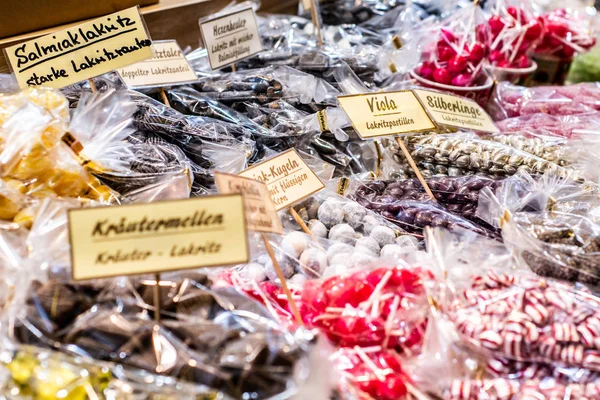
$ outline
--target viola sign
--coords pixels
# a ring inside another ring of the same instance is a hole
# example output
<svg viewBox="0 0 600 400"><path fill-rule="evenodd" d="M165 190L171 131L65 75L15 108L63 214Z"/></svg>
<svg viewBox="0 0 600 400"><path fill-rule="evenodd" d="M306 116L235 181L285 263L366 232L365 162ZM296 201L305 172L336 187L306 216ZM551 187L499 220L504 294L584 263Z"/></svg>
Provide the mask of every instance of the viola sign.
<svg viewBox="0 0 600 400"><path fill-rule="evenodd" d="M413 93L409 91L400 91L396 92L359 94L338 97L338 102L350 119L354 128L363 139L374 137L424 131L434 129L435 125L431 120Z"/></svg>

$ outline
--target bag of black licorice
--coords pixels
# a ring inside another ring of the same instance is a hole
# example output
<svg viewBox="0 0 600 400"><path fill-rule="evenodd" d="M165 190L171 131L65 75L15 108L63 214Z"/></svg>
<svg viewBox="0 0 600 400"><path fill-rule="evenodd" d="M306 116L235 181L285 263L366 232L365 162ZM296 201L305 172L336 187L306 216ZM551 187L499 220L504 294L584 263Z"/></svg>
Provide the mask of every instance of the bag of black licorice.
<svg viewBox="0 0 600 400"><path fill-rule="evenodd" d="M203 387L207 393L214 392L225 398L290 398L302 382L306 359L312 346L313 334L304 330L284 330L260 303L231 288L214 288L206 273L191 271L161 274L160 283L152 276L120 277L74 282L71 278L66 209L49 205L38 217L28 240L29 255L17 259L27 280L20 286L22 297L11 305L10 322L1 325L16 342L56 350L68 354L109 362L163 376L167 380L179 380ZM156 283L160 284L158 295L160 311L154 308ZM0 252L10 249L4 245ZM155 321L159 311L160 322Z"/></svg>

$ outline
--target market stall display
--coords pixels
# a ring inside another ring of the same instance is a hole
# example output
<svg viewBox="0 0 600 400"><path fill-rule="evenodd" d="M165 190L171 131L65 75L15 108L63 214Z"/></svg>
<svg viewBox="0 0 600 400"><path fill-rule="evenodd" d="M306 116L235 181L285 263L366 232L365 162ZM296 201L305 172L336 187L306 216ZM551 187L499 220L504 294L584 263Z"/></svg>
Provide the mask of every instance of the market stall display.
<svg viewBox="0 0 600 400"><path fill-rule="evenodd" d="M37 86L19 89L11 76L0 78L0 398L24 400L183 399L208 400L600 400L600 218L600 88L596 81L567 85L548 71L548 60L567 64L596 45L594 13L568 7L546 10L527 0L449 1L323 0L300 2L298 15L264 14L253 1L231 5L205 20L216 38L204 37L204 48L183 50L197 80L129 87L114 70L84 77L79 83L58 89ZM171 74L160 54L154 54L151 73ZM577 76L596 76L584 62L577 64ZM241 252L229 266L218 256ZM56 70L58 55L39 61ZM143 74L141 65L133 63L132 74ZM211 198L227 211L206 205ZM539 86L543 72L551 86ZM225 235L230 224L240 235ZM39 51L54 52L44 41ZM34 50L27 62L38 60Z"/></svg>

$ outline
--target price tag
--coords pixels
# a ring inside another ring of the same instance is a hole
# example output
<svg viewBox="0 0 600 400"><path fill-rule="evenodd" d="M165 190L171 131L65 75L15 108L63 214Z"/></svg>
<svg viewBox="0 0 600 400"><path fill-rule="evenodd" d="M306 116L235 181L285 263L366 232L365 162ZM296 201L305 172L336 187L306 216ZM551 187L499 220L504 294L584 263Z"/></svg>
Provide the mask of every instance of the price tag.
<svg viewBox="0 0 600 400"><path fill-rule="evenodd" d="M197 80L197 76L193 69L189 64L179 46L175 40L167 41L155 41L151 44L154 51L154 57L119 69L116 71L128 88L142 88L190 83Z"/></svg>
<svg viewBox="0 0 600 400"><path fill-rule="evenodd" d="M247 262L249 257L243 199L241 195L221 195L182 200L108 207L69 210L69 223L72 259L73 280L81 280L125 275L142 274L194 268L229 265Z"/></svg>
<svg viewBox="0 0 600 400"><path fill-rule="evenodd" d="M418 100L411 91L398 91L394 92L370 93L342 96L338 96L338 102L350 119L355 130L364 139L375 137L425 131L435 129L435 125L427 114Z"/></svg>
<svg viewBox="0 0 600 400"><path fill-rule="evenodd" d="M242 194L244 198L246 220L248 229L257 232L265 232L283 234L283 228L272 200L268 189L265 183L245 177L218 172L214 172L215 182L220 193L227 194Z"/></svg>
<svg viewBox="0 0 600 400"><path fill-rule="evenodd" d="M290 149L272 158L247 169L238 175L264 182L267 186L272 199L278 211L284 209L297 202L312 195L326 186L323 183L304 161L294 149Z"/></svg>
<svg viewBox="0 0 600 400"><path fill-rule="evenodd" d="M137 6L69 28L46 35L5 49L6 57L21 89L30 86L43 86L55 88L61 88L111 71L124 66L152 57L151 40Z"/></svg>
<svg viewBox="0 0 600 400"><path fill-rule="evenodd" d="M263 50L254 11L251 7L224 15L218 15L200 20L200 29L204 45L208 53L211 69L215 70L252 56Z"/></svg>
<svg viewBox="0 0 600 400"><path fill-rule="evenodd" d="M499 129L496 127L491 118L479 104L472 100L461 97L425 90L417 89L413 91L417 96L429 114L437 124L458 128L469 129L483 132L494 133L498 133Z"/></svg>

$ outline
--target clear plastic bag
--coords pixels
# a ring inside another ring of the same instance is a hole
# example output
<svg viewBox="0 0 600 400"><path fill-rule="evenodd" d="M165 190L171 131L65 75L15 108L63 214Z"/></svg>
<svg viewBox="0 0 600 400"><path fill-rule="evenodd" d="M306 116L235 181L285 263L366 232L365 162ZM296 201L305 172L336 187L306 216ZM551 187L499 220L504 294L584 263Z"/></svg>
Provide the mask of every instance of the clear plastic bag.
<svg viewBox="0 0 600 400"><path fill-rule="evenodd" d="M547 175L538 180L526 175L511 178L494 193L487 189L482 190L477 214L489 223L502 228L502 235L505 243L521 261L539 275L597 286L600 281L600 273L596 267L600 254L600 227L586 215L598 206L600 199L597 192L590 191L576 182L553 175Z"/></svg>
<svg viewBox="0 0 600 400"><path fill-rule="evenodd" d="M577 54L581 54L586 52L596 44L596 39L593 32L594 24L593 20L587 15L571 9L559 8L549 13L543 15L544 27L544 33L542 41L536 50L539 54L555 56L563 60L570 60Z"/></svg>
<svg viewBox="0 0 600 400"><path fill-rule="evenodd" d="M541 41L543 37L544 22L536 15L532 5L528 1L514 0L495 0L486 2L485 7L489 17L487 22L491 33L489 60L492 65L501 68L511 68L524 69L533 65L529 56Z"/></svg>
<svg viewBox="0 0 600 400"><path fill-rule="evenodd" d="M576 138L578 133L589 131L600 131L600 114L596 112L589 112L591 113L576 115L551 115L543 113L530 114L501 120L496 123L501 132L505 133L514 132L519 132L526 136L554 137L567 139Z"/></svg>
<svg viewBox="0 0 600 400"><path fill-rule="evenodd" d="M374 398L390 400L403 399L406 394L409 379L400 366L400 354L409 355L420 349L426 327L427 300L425 294L425 286L431 277L431 273L416 262L409 264L401 259L387 262L383 260L365 269L350 271L325 279L307 281L300 285L292 284L290 288L306 327L320 330L339 350L329 358L341 377L340 390L343 397L365 399ZM287 323L295 325L283 290L269 282L247 285L235 279L233 283L264 303L271 312Z"/></svg>
<svg viewBox="0 0 600 400"><path fill-rule="evenodd" d="M51 280L43 284L34 282L30 290L24 316L14 321L12 336L19 342L51 347L64 352L118 363L202 385L234 398L253 396L260 398L287 398L294 393L294 370L302 366L312 336L305 331L283 332L259 304L230 288L212 289L205 275L190 272L185 274L162 274L160 286L161 322L157 324L152 319L156 311L152 305L155 280L140 277L130 280L123 278L101 281L97 280L78 284Z"/></svg>
<svg viewBox="0 0 600 400"><path fill-rule="evenodd" d="M108 203L116 200L116 194L97 180L92 174L112 171L117 172L128 171L124 160L132 156L129 145L122 141L133 132L130 125L134 108L127 96L110 89L101 93L93 94L86 93L81 98L69 122L66 107L66 99L52 92L42 92L38 94L30 92L23 92L24 97L32 99L24 102L21 108L5 121L0 130L5 142L0 154L3 179L10 181L19 181L23 184L19 190L23 193L39 198L47 196L68 197L102 201Z"/></svg>
<svg viewBox="0 0 600 400"><path fill-rule="evenodd" d="M502 82L497 85L493 95L488 104L488 111L495 121L527 115L540 113L552 115L578 115L591 113L600 109L600 89L597 83L586 83L564 86L545 86L529 88L513 85L507 82Z"/></svg>
<svg viewBox="0 0 600 400"><path fill-rule="evenodd" d="M462 86L474 86L482 84L488 79L483 70L485 58L489 50L490 40L490 31L485 18L481 9L477 4L469 4L463 8L457 10L433 28L427 38L426 50L423 52L421 65L415 70L418 75L426 80L445 85Z"/></svg>
<svg viewBox="0 0 600 400"><path fill-rule="evenodd" d="M411 154L424 176L442 175L455 176L475 174L498 178L512 175L520 171L524 171L534 174L542 174L550 171L567 176L570 172L565 168L519 149L496 142L481 139L472 133L465 132L463 133L417 136L409 136L404 139ZM399 154L397 144L391 142L390 147ZM398 154L398 162L402 162L402 156Z"/></svg>
<svg viewBox="0 0 600 400"><path fill-rule="evenodd" d="M440 399L449 400L467 400L490 399L519 400L531 398L539 400L563 400L572 399L585 400L595 398L598 388L598 373L584 368L570 368L554 364L517 361L505 358L489 357L482 352L475 351L471 346L465 344L452 321L444 314L432 307L422 353L416 358L409 360L403 366L418 387Z"/></svg>
<svg viewBox="0 0 600 400"><path fill-rule="evenodd" d="M537 363L550 364L556 367L598 371L598 351L595 343L597 322L600 317L598 310L599 299L586 288L579 285L573 285L537 276L522 268L518 261L515 265L508 249L472 235L455 236L443 231L434 231L427 238L428 249L439 266L438 275L441 279L440 294L436 296L436 303L458 331L462 345L467 349L481 355L489 361L499 358L525 363ZM511 369L510 361L505 365L489 362L498 375ZM505 397L511 399L515 392L510 391ZM512 368L519 369L518 363Z"/></svg>
<svg viewBox="0 0 600 400"><path fill-rule="evenodd" d="M426 179L427 184L435 197L435 200L445 207L450 212L487 228L492 227L476 216L480 191L485 188L489 188L493 192L500 186L501 181L479 176L463 176L461 177L435 177ZM393 202L407 200L426 202L431 200L422 185L416 178L397 180L353 181L346 195L351 198L366 201L381 202L381 196L390 196L389 200Z"/></svg>
<svg viewBox="0 0 600 400"><path fill-rule="evenodd" d="M22 399L57 399L61 398L78 399L92 398L103 399L117 398L176 399L184 399L189 400L214 398L218 393L207 388L184 383L167 377L163 377L128 368L126 369L110 363L103 363L82 357L75 357L35 347L18 345L14 349L2 351L0 359L0 370L2 374L0 381L0 391Z"/></svg>

